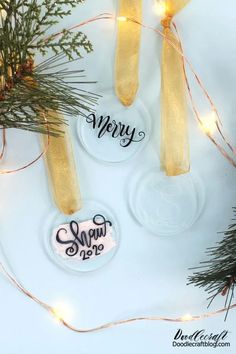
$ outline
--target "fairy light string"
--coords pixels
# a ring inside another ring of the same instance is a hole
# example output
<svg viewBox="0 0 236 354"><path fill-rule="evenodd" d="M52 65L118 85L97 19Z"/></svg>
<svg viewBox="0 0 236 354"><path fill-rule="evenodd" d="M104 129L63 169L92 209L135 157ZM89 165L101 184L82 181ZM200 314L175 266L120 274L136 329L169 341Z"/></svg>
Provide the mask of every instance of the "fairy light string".
<svg viewBox="0 0 236 354"><path fill-rule="evenodd" d="M74 332L81 333L86 333L95 332L123 325L130 324L135 322L148 321L160 321L177 323L192 322L202 320L208 318L214 317L218 315L226 312L230 309L236 308L236 304L230 306L230 308L223 308L216 311L206 313L199 315L193 315L187 314L180 317L173 317L151 316L144 316L136 317L110 322L100 325L96 327L85 329L78 328L74 326L64 319L58 311L56 307L51 306L34 295L26 289L24 287L17 279L10 274L2 263L0 263L0 270L4 276L8 279L10 283L26 296L35 302L43 308L50 314L60 323L68 329Z"/></svg>
<svg viewBox="0 0 236 354"><path fill-rule="evenodd" d="M236 168L236 162L231 158L227 152L212 136L212 129L204 129L204 122L196 106L188 79L185 66L187 64L197 83L201 89L211 108L211 112L216 116L215 122L216 128L220 135L220 136L235 156L236 154L236 150L232 145L229 139L225 135L222 130L222 123L218 112L214 103L199 77L188 59L185 55L181 44L181 51L158 29L150 26L127 17L118 18L109 13L104 13L97 16L93 17L74 26L69 28L68 30L74 30L82 26L101 20L107 20L130 21L136 23L144 28L151 30L162 37L166 39L171 46L176 49L183 59L183 63L185 75L185 80L191 103L195 116L199 124L201 125L204 132L225 158ZM135 317L107 323L88 329L81 329L69 324L56 308L46 303L26 289L14 276L9 273L4 265L0 261L0 272L7 278L9 282L23 294L39 305L47 311L64 326L70 330L79 333L85 333L94 332L136 322L145 321L163 321L177 323L198 321L208 318L214 317L227 311L236 308L236 304L232 305L228 308L225 307L216 311L204 313L199 315L193 315L188 314L180 317L144 316L140 317ZM31 166L41 158L45 154L48 147L48 145L40 154L37 158L22 167L12 170L4 170L0 171L0 174L6 174L20 171ZM2 151L0 155L0 159L3 159L6 143L5 131L3 128L3 136ZM60 36L63 32L58 32L44 39L46 41L54 37ZM178 36L180 43L181 42L176 25L172 20L172 24ZM162 7L162 13L164 16L165 12ZM49 133L48 135L48 144L49 146Z"/></svg>
<svg viewBox="0 0 236 354"><path fill-rule="evenodd" d="M182 54L183 60L184 75L188 93L190 98L191 105L196 119L205 134L217 148L224 157L236 168L236 163L230 156L223 147L219 145L212 135L214 128L218 131L220 135L223 140L227 145L234 155L236 155L236 149L232 145L230 141L223 132L221 128L223 125L220 118L218 111L215 106L210 96L204 86L199 77L195 72L191 64L186 57ZM186 72L185 61L187 62L191 70L195 77L198 84L203 91L204 94L211 106L211 111L208 115L208 119L204 122L204 117L201 117L194 100L192 92ZM173 21L173 26L176 32L178 39L180 43L181 51L183 54L182 42L176 25Z"/></svg>
<svg viewBox="0 0 236 354"><path fill-rule="evenodd" d="M6 170L0 170L0 175L10 174L22 171L30 167L38 161L47 153L49 146L50 142L50 138L49 129L45 113L43 112L42 111L42 116L45 122L46 127L47 131L47 142L44 148L38 156L29 162L20 167L14 169ZM3 135L2 150L0 156L0 161L4 156L6 148L6 131L3 127Z"/></svg>

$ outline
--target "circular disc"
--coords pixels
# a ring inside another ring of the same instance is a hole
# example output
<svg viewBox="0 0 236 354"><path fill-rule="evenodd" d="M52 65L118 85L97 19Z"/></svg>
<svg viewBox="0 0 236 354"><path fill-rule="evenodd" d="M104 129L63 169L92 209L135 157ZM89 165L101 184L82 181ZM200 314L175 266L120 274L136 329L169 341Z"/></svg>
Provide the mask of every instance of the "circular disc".
<svg viewBox="0 0 236 354"><path fill-rule="evenodd" d="M46 249L51 259L57 264L70 271L82 272L93 271L103 266L111 260L115 254L117 250L119 242L118 231L118 225L114 215L108 208L98 202L88 201L84 201L82 209L74 214L69 216L57 212L50 218L50 222L44 236Z"/></svg>
<svg viewBox="0 0 236 354"><path fill-rule="evenodd" d="M165 236L179 234L191 226L196 221L202 210L204 203L204 191L200 180L191 173L181 175L172 177L167 176L162 172L155 168L143 174L133 182L130 195L130 204L131 210L137 221L149 231L160 236Z"/></svg>
<svg viewBox="0 0 236 354"><path fill-rule="evenodd" d="M150 128L151 120L148 111L138 97L130 107L124 107L115 96L110 94L104 96L100 99L99 104L96 108L96 112L87 116L87 118L81 117L78 121L77 129L80 142L86 151L92 156L99 160L106 162L121 162L129 159L138 152L146 145L150 135Z"/></svg>

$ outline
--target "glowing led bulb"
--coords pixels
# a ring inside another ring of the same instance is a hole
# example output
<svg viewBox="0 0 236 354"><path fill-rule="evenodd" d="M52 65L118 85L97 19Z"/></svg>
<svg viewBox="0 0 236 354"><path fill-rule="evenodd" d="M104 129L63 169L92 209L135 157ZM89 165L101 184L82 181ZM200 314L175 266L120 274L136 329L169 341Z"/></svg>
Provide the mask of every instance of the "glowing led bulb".
<svg viewBox="0 0 236 354"><path fill-rule="evenodd" d="M66 304L61 302L58 302L53 308L52 312L57 322L61 322L62 320L69 321L71 319L72 315L72 311L70 307Z"/></svg>
<svg viewBox="0 0 236 354"><path fill-rule="evenodd" d="M1 7L1 4L0 6L0 25L2 21L2 20L6 19L7 12Z"/></svg>
<svg viewBox="0 0 236 354"><path fill-rule="evenodd" d="M156 1L155 4L155 12L158 16L163 17L166 15L167 10L167 6L165 1L163 0L158 0L160 1Z"/></svg>
<svg viewBox="0 0 236 354"><path fill-rule="evenodd" d="M117 19L118 21L123 22L127 21L127 17L123 16L118 16Z"/></svg>
<svg viewBox="0 0 236 354"><path fill-rule="evenodd" d="M216 131L217 125L216 127L217 118L216 114L213 110L212 112L205 116L201 117L201 129L206 133L211 135Z"/></svg>
<svg viewBox="0 0 236 354"><path fill-rule="evenodd" d="M187 314L183 316L182 316L181 320L185 322L190 321L194 320L193 319L192 315L188 314Z"/></svg>

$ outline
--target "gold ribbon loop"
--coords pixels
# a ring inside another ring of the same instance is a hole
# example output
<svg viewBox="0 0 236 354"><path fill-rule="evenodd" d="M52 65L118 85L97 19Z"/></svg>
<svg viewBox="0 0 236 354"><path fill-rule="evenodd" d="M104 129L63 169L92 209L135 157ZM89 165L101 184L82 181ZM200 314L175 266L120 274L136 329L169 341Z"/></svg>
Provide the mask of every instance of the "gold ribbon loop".
<svg viewBox="0 0 236 354"><path fill-rule="evenodd" d="M141 22L142 18L142 0L120 0L120 4L118 20L118 34L116 54L115 75L115 87L116 95L124 106L130 106L134 101L139 85L139 53L141 30L141 26L127 19L132 19Z"/></svg>
<svg viewBox="0 0 236 354"><path fill-rule="evenodd" d="M70 133L68 126L63 126L64 134L58 137L50 136L50 143L46 155L46 161L48 170L48 174L50 178L51 186L55 202L59 210L66 215L71 215L82 208L82 203L81 199L78 179L77 175ZM57 119L60 113L52 111L48 113L50 116L50 120ZM47 143L47 136L43 134L43 139L45 146Z"/></svg>
<svg viewBox="0 0 236 354"><path fill-rule="evenodd" d="M181 51L181 45L171 29L171 23L173 16L185 6L190 0L166 0L166 15L161 22L163 28L163 32L165 36L163 40L162 57L161 69L162 73L161 94L161 161L163 169L165 170L167 175L174 176L188 172L190 167L189 156L188 131L187 126L187 109L183 63L183 59L178 50Z"/></svg>

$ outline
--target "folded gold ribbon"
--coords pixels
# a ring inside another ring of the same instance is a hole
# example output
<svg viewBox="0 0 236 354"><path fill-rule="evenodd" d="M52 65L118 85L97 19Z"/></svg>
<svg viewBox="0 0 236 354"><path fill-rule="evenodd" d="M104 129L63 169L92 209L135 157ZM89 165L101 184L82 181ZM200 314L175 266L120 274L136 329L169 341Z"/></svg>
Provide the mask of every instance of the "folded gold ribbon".
<svg viewBox="0 0 236 354"><path fill-rule="evenodd" d="M118 19L118 34L116 54L115 75L115 85L116 95L124 106L130 106L134 101L139 85L139 51L140 45L141 27L140 25L125 19L132 19L141 22L142 20L142 0L120 0L120 3Z"/></svg>
<svg viewBox="0 0 236 354"><path fill-rule="evenodd" d="M190 167L189 156L187 117L186 86L184 75L183 59L178 50L181 50L181 46L177 38L171 29L171 23L173 16L183 8L190 0L166 0L165 4L166 14L162 21L163 32L166 37L163 41L161 71L162 71L161 94L161 161L163 169L165 170L167 175L174 176L188 172ZM168 41L172 42L175 48L171 45Z"/></svg>
<svg viewBox="0 0 236 354"><path fill-rule="evenodd" d="M81 209L82 205L79 186L73 152L70 133L68 127L64 125L63 128L64 134L58 137L50 136L49 141L49 146L45 156L52 189L55 202L60 211L66 215L70 215ZM59 117L59 113L55 112L50 112L50 121ZM46 147L48 143L48 137L43 134L43 140Z"/></svg>

